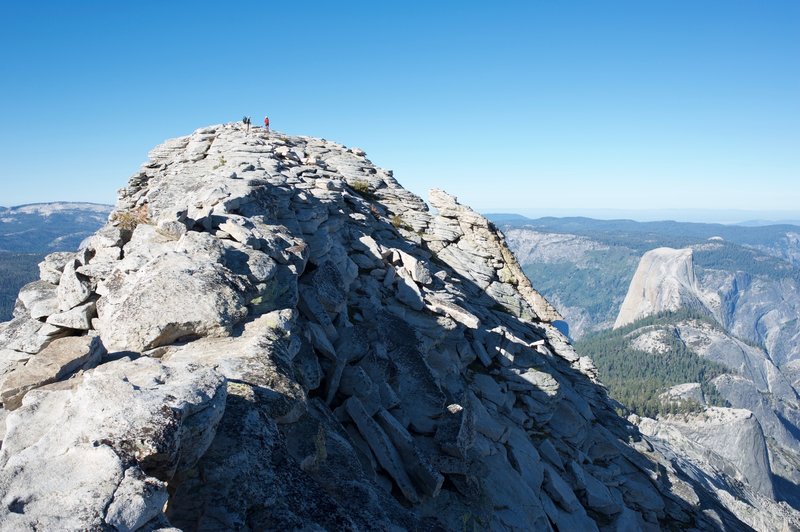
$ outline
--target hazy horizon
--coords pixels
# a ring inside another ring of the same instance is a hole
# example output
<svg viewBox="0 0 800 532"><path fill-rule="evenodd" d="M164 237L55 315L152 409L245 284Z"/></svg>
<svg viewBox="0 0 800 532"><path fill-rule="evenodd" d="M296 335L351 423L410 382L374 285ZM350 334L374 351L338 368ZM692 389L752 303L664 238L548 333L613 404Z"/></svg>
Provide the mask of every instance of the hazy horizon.
<svg viewBox="0 0 800 532"><path fill-rule="evenodd" d="M787 224L800 226L800 210L792 211L768 211L721 209L607 209L603 208L593 209L556 208L552 207L539 209L525 208L500 208L475 208L476 211L486 216L507 214L523 216L532 219L550 217L562 218L581 217L602 220L631 220L639 222L662 221L674 221L692 223L716 223L730 225L770 225ZM44 205L56 203L78 203L113 207L114 203L104 203L84 201L36 201L28 203L11 205L0 205L0 209L18 208L33 205Z"/></svg>
<svg viewBox="0 0 800 532"><path fill-rule="evenodd" d="M548 217L566 218L571 217L583 217L601 220L614 220L623 219L641 222L660 221L673 221L693 223L716 223L730 225L777 225L781 224L800 225L800 210L790 211L739 210L733 209L685 209L677 208L655 209L606 209L602 208L592 209L548 208L538 209L522 208L518 209L506 208L475 209L484 215L497 214L516 214L532 219Z"/></svg>

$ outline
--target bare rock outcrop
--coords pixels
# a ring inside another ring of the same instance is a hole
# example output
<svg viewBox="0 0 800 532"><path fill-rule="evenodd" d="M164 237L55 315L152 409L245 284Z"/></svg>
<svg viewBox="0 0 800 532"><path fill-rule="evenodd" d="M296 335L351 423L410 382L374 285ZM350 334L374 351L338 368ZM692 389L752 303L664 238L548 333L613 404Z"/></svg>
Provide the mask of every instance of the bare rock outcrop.
<svg viewBox="0 0 800 532"><path fill-rule="evenodd" d="M640 423L640 428L649 435L668 439L674 446L683 441L685 446L700 450L705 456L702 461L709 462L721 470L732 468L735 472L733 476L746 484L754 491L768 498L775 497L768 461L766 443L759 423L752 413L746 410L715 407L710 407L699 413L667 416L654 425L652 422ZM675 430L680 436L668 433Z"/></svg>
<svg viewBox="0 0 800 532"><path fill-rule="evenodd" d="M64 385L30 391L22 401L22 406L7 416L5 437L0 455L0 489L4 511L0 515L0 528L7 530L57 529L70 530L97 528L106 525L122 530L136 530L151 522L158 522L167 499L167 483L195 463L208 447L224 410L226 391L224 378L211 369L194 365L178 366L167 365L147 356L134 360L124 359L106 363L79 379L65 380Z"/></svg>
<svg viewBox="0 0 800 532"><path fill-rule="evenodd" d="M0 374L9 392L2 396L6 430L0 453L0 523L7 528L152 530L173 525L184 530L387 529L600 530L745 528L756 515L795 527L797 514L762 497L737 500L726 472L686 474L668 447L656 447L616 413L589 358L579 356L551 322L561 317L530 284L499 233L489 222L442 191L431 192L432 215L423 201L401 187L389 171L375 167L362 151L324 140L255 131L248 135L237 125L217 125L162 143L122 190L109 222L75 254L48 257L41 266L42 280L23 290L15 319L0 326ZM53 355L62 340L101 347L99 358ZM80 326L52 316L72 312L87 319ZM18 386L19 377L35 367L48 370Z"/></svg>

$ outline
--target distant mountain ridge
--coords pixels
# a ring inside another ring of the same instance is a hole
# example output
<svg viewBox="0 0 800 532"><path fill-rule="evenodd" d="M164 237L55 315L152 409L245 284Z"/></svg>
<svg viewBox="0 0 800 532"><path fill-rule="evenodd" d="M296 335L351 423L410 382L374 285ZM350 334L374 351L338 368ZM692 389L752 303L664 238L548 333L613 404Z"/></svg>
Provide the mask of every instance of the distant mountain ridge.
<svg viewBox="0 0 800 532"><path fill-rule="evenodd" d="M90 235L106 222L113 206L93 203L69 202L53 202L49 203L38 203L7 207L0 207L0 252L31 253L43 253L76 248L82 240Z"/></svg>
<svg viewBox="0 0 800 532"><path fill-rule="evenodd" d="M800 277L800 226L786 225L752 227L676 222L637 222L630 220L597 220L589 218L557 218L549 217L534 219L504 214L498 218L489 218L505 232L512 249L534 284L559 310L570 324L570 334L576 339L588 332L610 327L616 318L639 260L647 251L659 247L679 249L694 247L694 263L704 270L724 269L744 272L751 276L766 276L774 280Z"/></svg>
<svg viewBox="0 0 800 532"><path fill-rule="evenodd" d="M518 215L501 214L486 216L491 220L504 228L529 228L543 232L581 235L603 240L617 241L621 238L637 239L646 243L648 238L657 238L663 243L671 239L671 247L682 247L715 237L720 237L729 242L761 249L765 246L774 245L789 234L800 234L800 225L785 224L757 225L752 226L668 221L640 222L625 219L613 220L602 220L584 217L568 217L564 218L548 217L533 219Z"/></svg>
<svg viewBox="0 0 800 532"><path fill-rule="evenodd" d="M738 226L753 227L763 226L782 225L789 225L800 226L800 219L767 220L753 219L755 220L748 220L734 224Z"/></svg>
<svg viewBox="0 0 800 532"><path fill-rule="evenodd" d="M89 202L67 202L58 201L56 202L50 202L23 204L9 207L0 206L0 217L9 213L16 214L16 213L48 215L56 212L71 211L91 211L103 213L109 213L113 207L112 205Z"/></svg>
<svg viewBox="0 0 800 532"><path fill-rule="evenodd" d="M504 215L525 217L529 219L552 217L561 219L579 217L601 220L629 220L643 223L648 222L671 221L686 223L760 226L765 225L800 225L800 210L763 211L759 210L692 209L605 209L601 208L563 209L548 208L543 202L534 209L501 210L497 212L487 209L481 211L489 220Z"/></svg>

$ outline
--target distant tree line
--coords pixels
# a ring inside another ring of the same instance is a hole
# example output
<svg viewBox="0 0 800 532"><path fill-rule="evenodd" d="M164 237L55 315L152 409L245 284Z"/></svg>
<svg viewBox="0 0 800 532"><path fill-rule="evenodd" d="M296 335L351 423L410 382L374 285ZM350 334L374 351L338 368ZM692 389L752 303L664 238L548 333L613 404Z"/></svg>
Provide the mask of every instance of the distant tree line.
<svg viewBox="0 0 800 532"><path fill-rule="evenodd" d="M750 226L668 221L640 222L629 220L601 220L579 217L548 217L533 219L519 218L506 218L498 221L502 226L517 227L529 227L540 231L581 235L613 245L623 245L639 249L644 246L655 247L661 246L682 247L704 242L717 235L726 241L742 245L759 246L773 246L785 237L787 232L798 232L798 225L785 225Z"/></svg>
<svg viewBox="0 0 800 532"><path fill-rule="evenodd" d="M718 406L729 406L710 381L720 375L733 372L721 364L702 358L692 351L674 334L666 334L662 339L669 349L663 353L650 353L632 347L630 333L646 327L654 327L669 331L678 322L688 319L700 320L717 326L706 317L689 310L681 310L677 312L656 314L615 330L609 330L587 336L574 344L579 354L591 357L598 369L600 379L607 387L611 396L625 406L626 412L651 417L661 414L699 411L703 406L693 401L665 401L659 396L672 386L697 381L708 404Z"/></svg>
<svg viewBox="0 0 800 532"><path fill-rule="evenodd" d="M774 280L790 278L800 282L800 271L789 263L781 259L765 255L757 251L726 242L720 242L710 246L694 250L693 255L694 264L699 267L707 269L722 270L735 272L740 271L753 276L764 276Z"/></svg>

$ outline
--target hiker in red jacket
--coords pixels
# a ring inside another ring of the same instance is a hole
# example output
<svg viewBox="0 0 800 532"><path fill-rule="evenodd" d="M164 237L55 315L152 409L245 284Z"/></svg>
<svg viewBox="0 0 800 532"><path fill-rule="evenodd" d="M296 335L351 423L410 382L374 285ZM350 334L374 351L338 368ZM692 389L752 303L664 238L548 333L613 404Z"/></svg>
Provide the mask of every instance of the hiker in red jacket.
<svg viewBox="0 0 800 532"><path fill-rule="evenodd" d="M264 120L264 124L265 132L269 134L269 130L270 122L268 117L265 117Z"/></svg>

